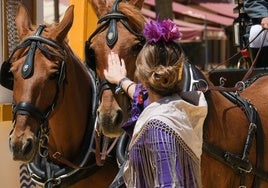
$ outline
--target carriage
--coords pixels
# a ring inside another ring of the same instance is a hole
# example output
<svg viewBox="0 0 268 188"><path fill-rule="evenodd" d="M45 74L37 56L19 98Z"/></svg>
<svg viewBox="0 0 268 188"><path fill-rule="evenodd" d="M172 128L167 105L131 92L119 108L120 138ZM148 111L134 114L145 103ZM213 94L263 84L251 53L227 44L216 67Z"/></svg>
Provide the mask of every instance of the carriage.
<svg viewBox="0 0 268 188"><path fill-rule="evenodd" d="M117 187L122 184L120 174L113 180L119 169L117 162L122 165L126 159L126 136L122 136L121 123L127 120L130 101L126 95L114 95L115 86L105 81L103 72L107 65L107 56L111 49L125 59L128 77L134 80L135 60L145 41L141 33L145 21L140 11L144 0L131 0L127 2L117 0L112 4L106 5L106 1L93 0L92 5L99 19L97 28L88 39L85 46L86 63L81 63L68 44L65 39L73 22L73 5L68 8L61 22L57 24L33 26L26 9L21 5L16 18L17 28L21 42L15 49L7 61L2 64L0 79L1 85L13 90L13 105L14 125L9 138L9 144L14 160L19 160L27 163L32 179L44 187L62 186L73 187L86 187L90 186L107 187L113 182L118 183ZM213 78L189 63L185 61L183 70L184 80L184 90L200 89L205 92L208 105L208 114L204 126L204 142L201 166L203 187L267 187L268 183L267 142L268 128L267 109L267 74L255 72L249 76L243 73L242 79L237 80L234 87L226 87L222 85L213 84ZM114 145L111 141L119 139L116 151L111 151Z"/></svg>

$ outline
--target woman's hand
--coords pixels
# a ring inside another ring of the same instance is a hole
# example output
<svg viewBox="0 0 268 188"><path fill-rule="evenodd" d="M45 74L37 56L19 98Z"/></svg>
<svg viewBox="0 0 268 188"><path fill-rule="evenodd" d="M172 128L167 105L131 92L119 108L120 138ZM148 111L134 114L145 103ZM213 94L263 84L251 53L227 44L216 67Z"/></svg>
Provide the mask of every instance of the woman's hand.
<svg viewBox="0 0 268 188"><path fill-rule="evenodd" d="M107 69L104 70L104 75L108 82L118 85L120 80L121 80L126 77L127 71L126 73L125 63L123 59L120 60L119 56L113 52L111 52L108 56L108 65Z"/></svg>
<svg viewBox="0 0 268 188"><path fill-rule="evenodd" d="M268 17L266 17L262 19L261 24L264 29L268 29Z"/></svg>

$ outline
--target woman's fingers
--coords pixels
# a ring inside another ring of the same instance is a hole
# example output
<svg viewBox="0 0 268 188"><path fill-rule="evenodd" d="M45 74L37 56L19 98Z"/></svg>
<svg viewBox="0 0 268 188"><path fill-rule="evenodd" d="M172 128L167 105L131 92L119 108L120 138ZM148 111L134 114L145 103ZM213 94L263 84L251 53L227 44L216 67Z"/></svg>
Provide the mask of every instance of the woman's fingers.
<svg viewBox="0 0 268 188"><path fill-rule="evenodd" d="M111 54L111 58L112 64L121 65L120 59L118 55L119 54L111 53Z"/></svg>
<svg viewBox="0 0 268 188"><path fill-rule="evenodd" d="M113 52L112 51L109 55L108 53L108 66L106 72L104 73L105 75L105 77L109 77L117 79L115 78L119 77L125 77L126 75L126 69L124 60L119 58L119 55Z"/></svg>

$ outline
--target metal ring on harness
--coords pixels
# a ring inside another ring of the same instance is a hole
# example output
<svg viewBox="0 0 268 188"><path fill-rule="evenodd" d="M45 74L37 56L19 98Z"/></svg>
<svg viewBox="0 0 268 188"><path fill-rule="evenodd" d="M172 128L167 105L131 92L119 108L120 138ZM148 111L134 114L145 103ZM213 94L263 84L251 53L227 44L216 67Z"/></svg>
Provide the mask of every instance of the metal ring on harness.
<svg viewBox="0 0 268 188"><path fill-rule="evenodd" d="M220 77L219 81L220 79L220 86L222 86L222 87L226 84L224 83L228 80L224 77Z"/></svg>
<svg viewBox="0 0 268 188"><path fill-rule="evenodd" d="M235 85L236 89L237 87L237 92L241 93L239 92L241 92L246 88L245 84L246 83L242 81L238 81Z"/></svg>
<svg viewBox="0 0 268 188"><path fill-rule="evenodd" d="M206 92L208 91L208 85L207 81L206 81L203 79L198 79L197 81L199 82L194 83L196 88L198 89L196 90L200 90L205 93ZM201 89L203 88L201 87L200 87L196 84L201 83L203 82L205 85L205 87L203 87L205 89Z"/></svg>

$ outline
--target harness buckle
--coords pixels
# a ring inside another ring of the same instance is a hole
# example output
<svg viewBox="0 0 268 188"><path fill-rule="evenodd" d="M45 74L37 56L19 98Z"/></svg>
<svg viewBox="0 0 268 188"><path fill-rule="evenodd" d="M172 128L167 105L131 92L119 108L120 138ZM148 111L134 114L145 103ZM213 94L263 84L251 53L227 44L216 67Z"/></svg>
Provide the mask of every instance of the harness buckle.
<svg viewBox="0 0 268 188"><path fill-rule="evenodd" d="M51 156L55 159L59 159L63 156L62 155L61 153L57 151L58 152L56 152Z"/></svg>
<svg viewBox="0 0 268 188"><path fill-rule="evenodd" d="M251 172L253 168L251 164L250 163L250 167L247 169L241 168L243 167L238 167L239 170L245 173L250 173Z"/></svg>

